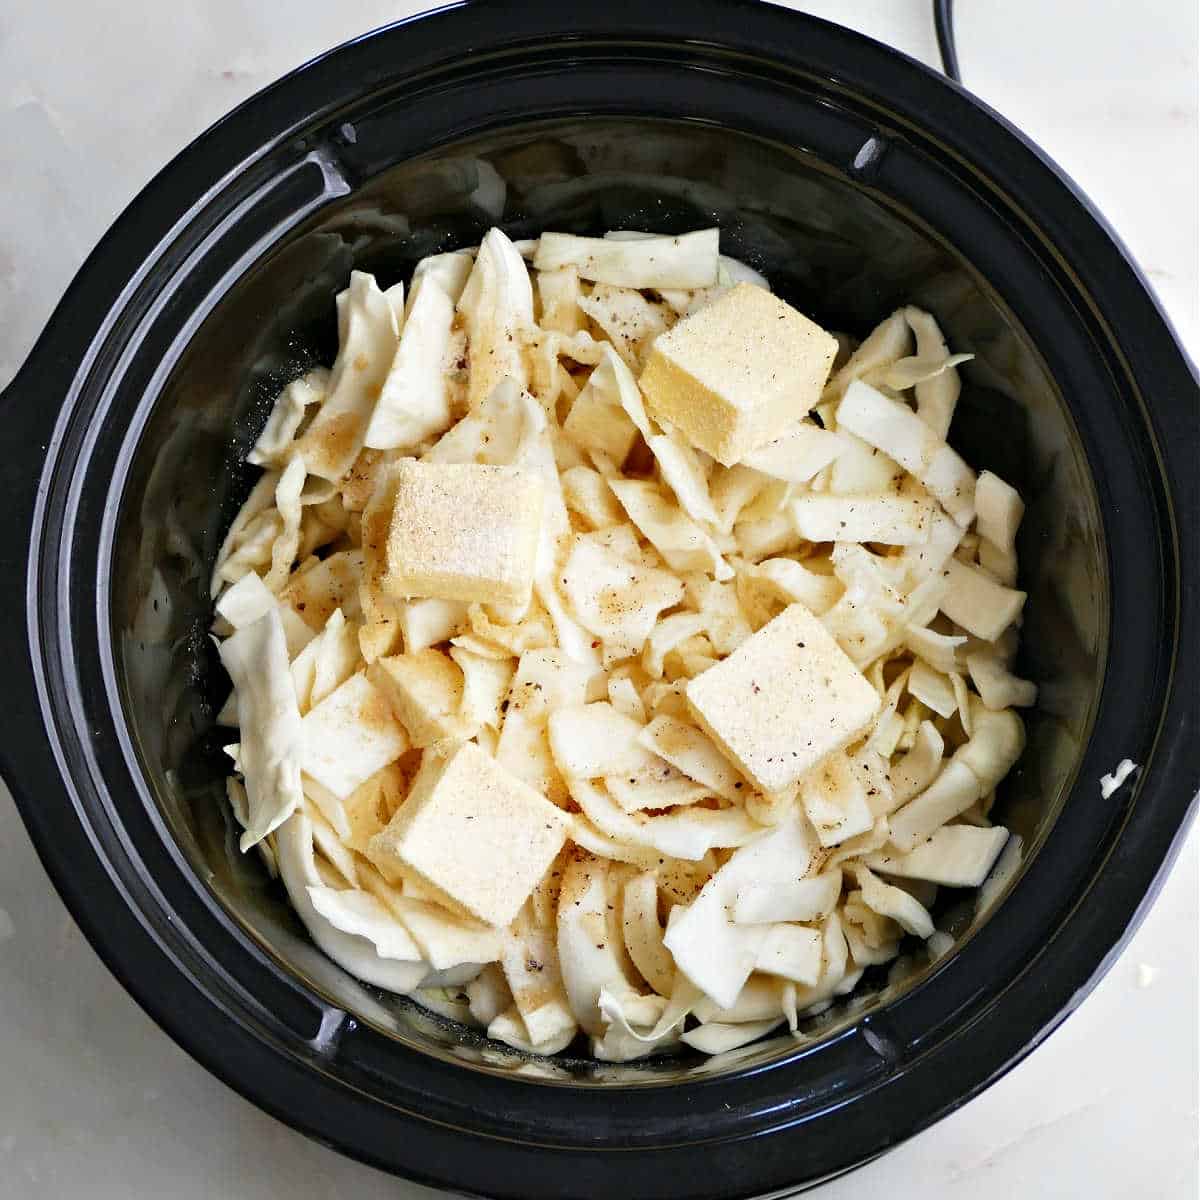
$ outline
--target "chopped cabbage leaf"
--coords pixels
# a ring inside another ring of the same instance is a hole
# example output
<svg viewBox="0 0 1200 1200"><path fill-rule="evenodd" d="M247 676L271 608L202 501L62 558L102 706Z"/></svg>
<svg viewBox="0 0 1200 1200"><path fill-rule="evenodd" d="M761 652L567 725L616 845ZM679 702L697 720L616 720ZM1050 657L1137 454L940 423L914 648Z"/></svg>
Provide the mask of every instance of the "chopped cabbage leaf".
<svg viewBox="0 0 1200 1200"><path fill-rule="evenodd" d="M615 655L625 657L640 653L661 612L679 603L683 595L683 584L671 573L644 566L635 566L618 554L582 537L577 536L561 569L561 586L575 616L585 628L611 646Z"/></svg>
<svg viewBox="0 0 1200 1200"><path fill-rule="evenodd" d="M318 871L314 855L311 823L302 812L297 812L276 830L275 841L279 872L293 906L317 946L338 964L357 978L390 991L406 994L417 988L430 969L427 963L406 961L382 957L373 942L366 937L339 929L316 909L308 888L328 886Z"/></svg>
<svg viewBox="0 0 1200 1200"><path fill-rule="evenodd" d="M706 884L694 901L670 924L663 942L674 956L677 967L713 1001L724 1008L732 1005L752 972L765 939L768 926L734 924L727 909L736 899L738 890L752 882L767 883L786 880L809 872L816 850L798 822L784 823L736 852Z"/></svg>
<svg viewBox="0 0 1200 1200"><path fill-rule="evenodd" d="M445 360L451 344L451 330L454 318L454 302L433 276L427 274L412 288L407 315L398 345L364 436L365 446L380 449L409 449L446 429L451 422L450 399Z"/></svg>
<svg viewBox="0 0 1200 1200"><path fill-rule="evenodd" d="M664 932L658 917L658 879L654 872L642 872L628 879L623 888L622 920L625 948L642 977L659 995L670 996L675 982L675 969L673 960L663 943Z"/></svg>
<svg viewBox="0 0 1200 1200"><path fill-rule="evenodd" d="M606 1024L600 1010L600 995L603 990L623 994L637 991L632 966L626 967L623 952L623 935L614 906L610 904L610 875L616 869L610 861L584 854L571 861L564 872L557 921L557 944L560 969L569 1005L579 1026L589 1035L603 1037Z"/></svg>
<svg viewBox="0 0 1200 1200"><path fill-rule="evenodd" d="M894 877L923 880L949 887L978 887L986 879L1008 840L1008 830L1002 827L980 828L967 825L947 825L938 829L925 841L909 852L896 854L882 849L869 855L864 860L872 870Z"/></svg>
<svg viewBox="0 0 1200 1200"><path fill-rule="evenodd" d="M743 458L742 464L772 478L795 484L807 483L841 454L846 444L844 439L836 433L822 429L810 420L806 419L798 422L774 440L754 450Z"/></svg>
<svg viewBox="0 0 1200 1200"><path fill-rule="evenodd" d="M582 279L620 287L640 289L660 288L679 289L707 288L717 284L719 249L719 231L714 228L673 237L659 236L633 240L592 238L549 232L542 234L533 265L539 271L555 270L567 266L574 266Z"/></svg>
<svg viewBox="0 0 1200 1200"><path fill-rule="evenodd" d="M235 686L241 736L239 762L245 781L248 823L239 843L243 852L264 839L289 818L303 802L300 775L304 741L301 718L291 680L282 623L275 609L227 638L220 646L220 658Z"/></svg>
<svg viewBox="0 0 1200 1200"><path fill-rule="evenodd" d="M769 883L749 882L737 892L733 908L734 922L741 924L772 924L780 922L809 922L822 920L834 911L842 891L842 872L836 868L819 874Z"/></svg>
<svg viewBox="0 0 1200 1200"><path fill-rule="evenodd" d="M507 379L524 389L528 384L528 372L525 364L524 345L533 329L533 295L529 275L518 251L502 231L494 227L485 236L479 248L473 268L456 306L466 326L469 352L468 408L473 411L488 399L498 384Z"/></svg>
<svg viewBox="0 0 1200 1200"><path fill-rule="evenodd" d="M305 461L310 474L336 482L347 473L362 448L365 432L398 346L399 338L395 312L372 275L356 271L351 273L349 288L338 297L340 345L329 382L328 396L294 448Z"/></svg>
<svg viewBox="0 0 1200 1200"><path fill-rule="evenodd" d="M247 462L257 466L281 468L292 450L295 437L303 422L309 407L323 402L327 397L331 375L326 368L315 368L286 385L277 398L268 419L253 448L247 456Z"/></svg>
<svg viewBox="0 0 1200 1200"><path fill-rule="evenodd" d="M733 571L725 562L710 535L664 496L654 484L637 480L612 480L610 486L632 521L673 569L680 572L695 571L712 572L717 580L733 579Z"/></svg>
<svg viewBox="0 0 1200 1200"><path fill-rule="evenodd" d="M658 816L624 812L606 792L581 779L570 779L571 797L595 827L614 842L652 848L664 856L695 861L703 858L711 849L741 846L754 841L763 834L763 829L743 812L736 809L718 810L692 807Z"/></svg>

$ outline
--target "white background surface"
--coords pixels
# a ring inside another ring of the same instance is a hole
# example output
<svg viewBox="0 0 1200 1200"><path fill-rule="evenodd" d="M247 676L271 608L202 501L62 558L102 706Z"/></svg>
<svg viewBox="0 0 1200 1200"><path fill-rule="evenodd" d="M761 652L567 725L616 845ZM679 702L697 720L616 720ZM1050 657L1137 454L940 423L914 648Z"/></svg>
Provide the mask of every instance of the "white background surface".
<svg viewBox="0 0 1200 1200"><path fill-rule="evenodd" d="M166 1038L112 980L75 928L36 860L6 790L0 784L0 1196L44 1200L84 1194L91 1200L168 1196L176 1200L320 1200L430 1197L315 1145L254 1109L205 1073ZM0 386L11 378L82 258L126 202L180 147L228 109L312 54L423 5L375 0L176 0L172 3L5 0L0 16ZM1198 841L1195 830L1142 930L1101 986L1041 1049L986 1094L888 1157L819 1192L821 1199L1009 1200L1010 1196L1183 1199L1197 1196L1197 947ZM1200 354L1197 284L1197 17L1195 0L974 0L958 4L959 56L968 85L1043 145L1096 200L1145 269L1195 358ZM841 21L932 63L937 57L927 0L826 0L793 5Z"/></svg>

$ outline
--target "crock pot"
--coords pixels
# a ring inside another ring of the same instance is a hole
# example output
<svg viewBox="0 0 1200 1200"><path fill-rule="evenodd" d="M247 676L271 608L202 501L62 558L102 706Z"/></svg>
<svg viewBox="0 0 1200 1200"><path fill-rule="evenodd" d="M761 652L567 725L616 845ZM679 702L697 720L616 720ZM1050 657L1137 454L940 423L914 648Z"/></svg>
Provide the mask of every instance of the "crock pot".
<svg viewBox="0 0 1200 1200"><path fill-rule="evenodd" d="M968 1100L1045 1038L1105 971L1151 901L1190 820L1197 786L1197 379L1135 266L1084 196L1035 148L970 95L907 58L846 30L772 7L712 0L573 5L486 0L390 26L320 57L246 103L181 154L131 205L87 261L3 402L0 651L9 671L0 733L4 770L45 865L86 935L130 992L183 1047L249 1099L315 1138L392 1172L462 1192L505 1197L738 1197L782 1194L864 1163ZM1018 870L937 913L955 948L936 961L917 947L805 1030L716 1060L671 1058L622 1066L524 1058L350 978L313 948L257 860L237 856L213 717L227 687L208 639L208 572L223 530L253 481L241 461L282 382L334 351L333 297L356 267L394 283L425 253L474 242L495 222L514 236L625 227L673 231L719 223L725 249L764 271L782 294L831 327L862 333L902 302L933 310L955 349L974 352L953 437L968 459L1016 483L1029 503L1019 548L1028 603L1021 671L1041 685L1026 753L999 800L998 817L1024 840ZM1138 769L1108 796L1099 780L1127 757Z"/></svg>

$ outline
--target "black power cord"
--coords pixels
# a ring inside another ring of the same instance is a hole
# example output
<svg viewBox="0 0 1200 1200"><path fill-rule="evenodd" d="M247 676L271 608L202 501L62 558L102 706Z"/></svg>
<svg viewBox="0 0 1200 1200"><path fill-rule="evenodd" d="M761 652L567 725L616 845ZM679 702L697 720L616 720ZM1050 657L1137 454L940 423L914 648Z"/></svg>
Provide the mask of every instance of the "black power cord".
<svg viewBox="0 0 1200 1200"><path fill-rule="evenodd" d="M958 61L954 34L953 11L953 0L933 0L933 14L937 41L945 75L958 83L962 82Z"/></svg>

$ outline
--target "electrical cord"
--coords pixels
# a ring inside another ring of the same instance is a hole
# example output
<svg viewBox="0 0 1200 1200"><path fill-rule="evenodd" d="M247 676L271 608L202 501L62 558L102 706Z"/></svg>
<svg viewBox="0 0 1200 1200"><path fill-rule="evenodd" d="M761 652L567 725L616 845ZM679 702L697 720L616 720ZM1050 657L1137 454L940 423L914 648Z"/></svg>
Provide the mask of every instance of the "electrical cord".
<svg viewBox="0 0 1200 1200"><path fill-rule="evenodd" d="M953 14L953 0L933 0L933 15L939 51L945 75L956 82L962 83L955 42Z"/></svg>

